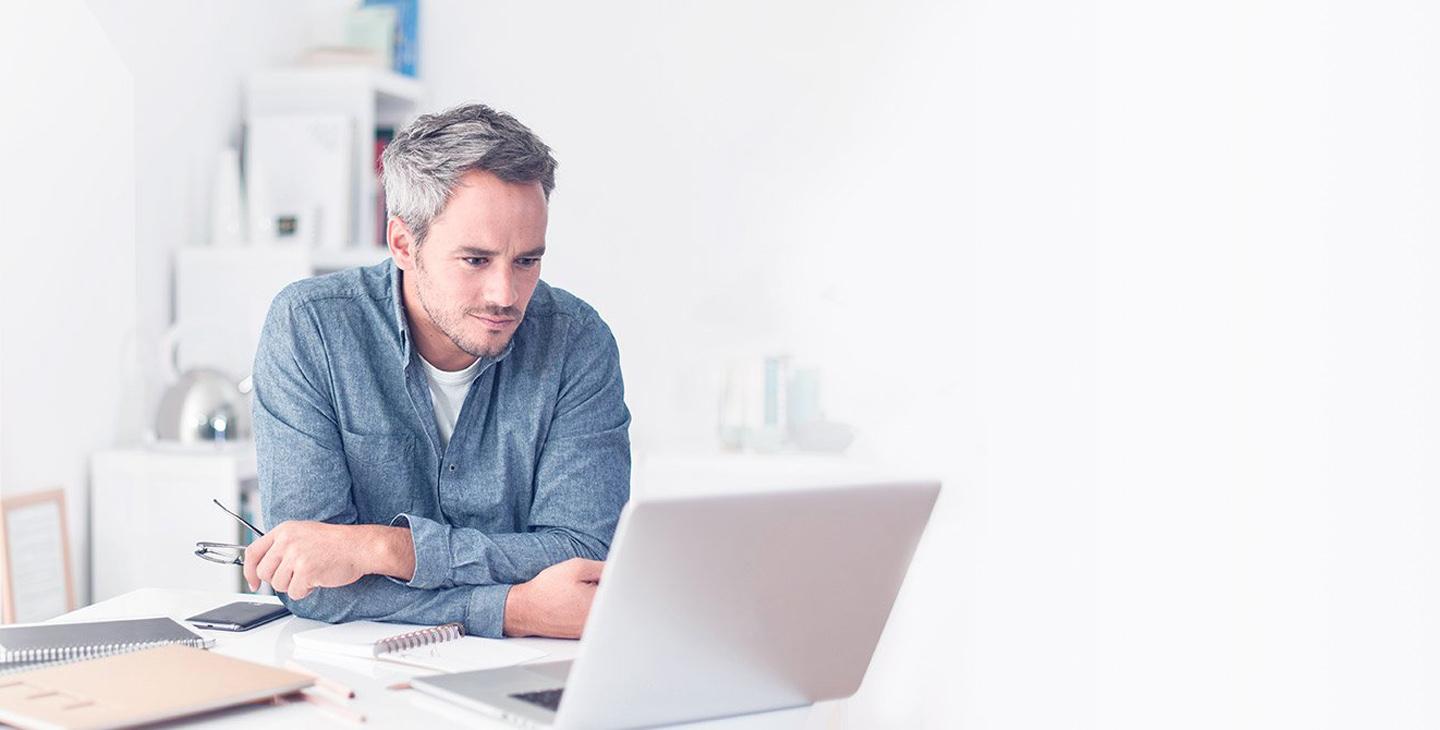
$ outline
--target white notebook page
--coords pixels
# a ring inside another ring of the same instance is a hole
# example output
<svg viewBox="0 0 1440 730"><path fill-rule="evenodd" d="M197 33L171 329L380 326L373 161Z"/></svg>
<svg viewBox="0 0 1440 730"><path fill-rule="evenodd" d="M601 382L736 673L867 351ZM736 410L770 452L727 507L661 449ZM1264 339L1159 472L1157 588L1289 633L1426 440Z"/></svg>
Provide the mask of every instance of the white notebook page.
<svg viewBox="0 0 1440 730"><path fill-rule="evenodd" d="M356 621L299 632L293 636L296 648L376 659L446 672L465 671L506 667L544 657L545 652L501 639L491 639L468 636L402 651L375 655L375 644L383 639L431 627L413 625L366 621Z"/></svg>

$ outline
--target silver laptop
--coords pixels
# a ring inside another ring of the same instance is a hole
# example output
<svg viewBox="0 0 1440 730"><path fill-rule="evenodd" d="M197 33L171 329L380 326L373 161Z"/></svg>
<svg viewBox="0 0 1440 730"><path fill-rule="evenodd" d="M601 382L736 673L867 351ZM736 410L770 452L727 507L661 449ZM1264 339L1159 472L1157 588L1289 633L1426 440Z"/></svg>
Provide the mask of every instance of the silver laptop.
<svg viewBox="0 0 1440 730"><path fill-rule="evenodd" d="M568 728L632 728L705 719L799 706L852 695L861 682L940 488L937 482L903 482L630 502L626 507L574 662L556 662L416 678L414 689L526 726Z"/></svg>

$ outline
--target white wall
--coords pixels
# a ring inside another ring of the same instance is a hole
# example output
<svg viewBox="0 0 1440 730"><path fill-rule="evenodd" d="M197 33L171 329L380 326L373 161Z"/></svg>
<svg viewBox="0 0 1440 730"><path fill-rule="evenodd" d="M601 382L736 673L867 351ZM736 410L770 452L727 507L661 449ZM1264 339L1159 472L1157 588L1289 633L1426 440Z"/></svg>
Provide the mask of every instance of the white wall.
<svg viewBox="0 0 1440 730"><path fill-rule="evenodd" d="M5 236L0 272L0 496L8 497L57 488L65 490L75 586L82 601L87 583L87 459L90 452L114 442L127 406L127 344L135 323L135 148L132 122L133 80L96 22L79 2L49 2L28 6L24 23L0 23L0 63L6 70L6 113L0 116L0 137L5 148L3 182L0 186ZM34 559L19 553L12 560Z"/></svg>
<svg viewBox="0 0 1440 730"><path fill-rule="evenodd" d="M595 302L619 336L641 448L667 452L706 442L714 426L707 371L719 358L782 345L825 364L831 410L863 427L863 451L932 465L948 479L945 493L866 685L843 717L845 727L1271 727L1434 726L1437 710L1424 691L1437 680L1435 610L1437 435L1437 188L1437 17L1422 3L1227 2L1188 6L1137 2L576 4L430 2L425 8L423 70L439 106L477 99L511 111L544 135L562 160L545 277Z"/></svg>

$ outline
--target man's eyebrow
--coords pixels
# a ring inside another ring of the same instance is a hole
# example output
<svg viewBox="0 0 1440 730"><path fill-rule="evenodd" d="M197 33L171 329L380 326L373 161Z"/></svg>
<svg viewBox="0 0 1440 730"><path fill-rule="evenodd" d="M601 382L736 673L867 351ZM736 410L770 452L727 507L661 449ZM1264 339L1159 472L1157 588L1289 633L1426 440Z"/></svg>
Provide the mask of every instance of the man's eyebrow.
<svg viewBox="0 0 1440 730"><path fill-rule="evenodd" d="M459 249L459 253L464 256L471 257L489 257L493 258L499 255L499 252L475 246L464 246ZM516 258L528 258L544 256L545 251L545 246L541 246L531 250L520 253Z"/></svg>

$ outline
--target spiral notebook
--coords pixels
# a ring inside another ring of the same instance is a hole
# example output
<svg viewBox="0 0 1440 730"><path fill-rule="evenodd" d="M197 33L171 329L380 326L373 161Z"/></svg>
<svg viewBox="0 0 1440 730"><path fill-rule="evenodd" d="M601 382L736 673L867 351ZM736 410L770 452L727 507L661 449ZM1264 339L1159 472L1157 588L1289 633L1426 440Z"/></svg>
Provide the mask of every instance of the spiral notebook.
<svg viewBox="0 0 1440 730"><path fill-rule="evenodd" d="M293 638L297 649L378 660L443 672L454 672L505 667L544 657L545 652L508 641L467 636L461 623L451 623L431 627L367 621L355 621L296 633Z"/></svg>
<svg viewBox="0 0 1440 730"><path fill-rule="evenodd" d="M29 624L0 626L0 672L15 666L72 661L128 652L162 645L177 644L200 648L213 646L214 640L201 637L170 618L161 617L90 622Z"/></svg>

